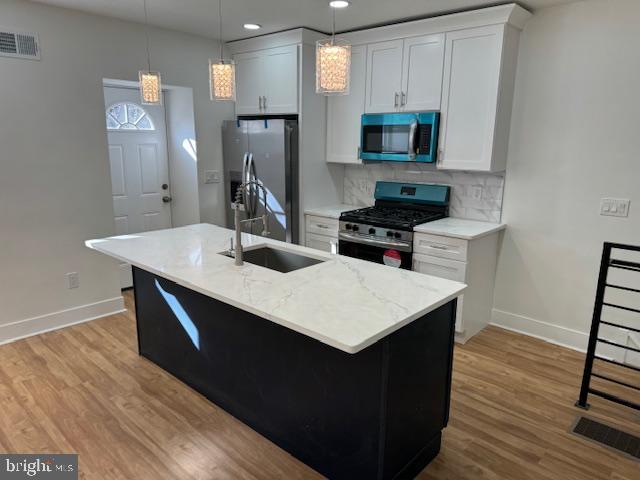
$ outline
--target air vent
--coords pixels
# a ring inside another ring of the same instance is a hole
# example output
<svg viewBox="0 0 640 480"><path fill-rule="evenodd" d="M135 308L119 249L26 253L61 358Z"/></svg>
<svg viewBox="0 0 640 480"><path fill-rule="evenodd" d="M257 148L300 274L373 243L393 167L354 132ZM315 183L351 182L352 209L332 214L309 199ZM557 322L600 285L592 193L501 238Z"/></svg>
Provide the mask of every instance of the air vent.
<svg viewBox="0 0 640 480"><path fill-rule="evenodd" d="M635 460L640 460L640 437L638 437L605 424L580 415L577 420L572 430L573 433L582 437L588 439L608 448L618 452Z"/></svg>
<svg viewBox="0 0 640 480"><path fill-rule="evenodd" d="M0 29L0 56L38 60L40 59L39 43L37 34L33 33L20 32L4 29Z"/></svg>

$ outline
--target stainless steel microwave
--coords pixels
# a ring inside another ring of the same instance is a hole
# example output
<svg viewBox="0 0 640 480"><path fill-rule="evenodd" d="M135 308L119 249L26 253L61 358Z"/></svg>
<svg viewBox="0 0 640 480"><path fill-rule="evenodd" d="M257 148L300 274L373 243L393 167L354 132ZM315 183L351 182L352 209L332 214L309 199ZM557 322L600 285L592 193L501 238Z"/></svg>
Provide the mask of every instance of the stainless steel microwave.
<svg viewBox="0 0 640 480"><path fill-rule="evenodd" d="M365 114L361 116L361 136L360 159L376 161L399 161L432 163L436 161L440 112L417 112L411 113Z"/></svg>

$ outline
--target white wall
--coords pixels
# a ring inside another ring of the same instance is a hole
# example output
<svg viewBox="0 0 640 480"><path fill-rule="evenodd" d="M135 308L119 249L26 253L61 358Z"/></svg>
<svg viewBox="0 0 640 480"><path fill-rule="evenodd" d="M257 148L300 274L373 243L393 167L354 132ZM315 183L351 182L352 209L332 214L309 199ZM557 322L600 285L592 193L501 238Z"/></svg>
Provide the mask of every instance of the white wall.
<svg viewBox="0 0 640 480"><path fill-rule="evenodd" d="M542 9L530 20L522 34L502 220L509 224L500 253L495 298L494 322L580 348L586 347L602 245L605 240L640 244L640 135L638 131L638 113L640 109L640 2L636 0L595 0ZM599 216L599 199L606 196L630 198L632 202L630 217L625 219Z"/></svg>
<svg viewBox="0 0 640 480"><path fill-rule="evenodd" d="M0 206L0 341L30 332L30 324L42 329L104 313L119 306L118 272L113 262L83 246L84 240L113 234L114 228L105 127L102 78L137 80L137 71L145 65L144 26L21 1L3 0L0 4L0 24L5 27L39 32L43 60L37 62L0 57ZM207 59L216 52L215 43L202 38L160 29L151 29L152 68L159 70L167 84L193 88L199 157L198 172L202 181L204 169L222 169L220 127L222 120L233 116L233 106L208 101ZM200 181L201 220L215 223L223 219L223 184L205 185ZM66 289L65 272L80 273L80 289ZM54 316L2 328L10 323L53 313L64 312Z"/></svg>
<svg viewBox="0 0 640 480"><path fill-rule="evenodd" d="M189 88L181 87L172 87L167 89L164 95L167 121L167 130L172 203L171 204L172 226L176 227L193 224L200 222L199 191L197 152L194 112L193 90Z"/></svg>
<svg viewBox="0 0 640 480"><path fill-rule="evenodd" d="M315 93L315 46L304 43L301 48L301 84L300 107L299 176L299 244L306 244L306 234L304 213L305 209L341 203L343 199L344 165L330 164L325 161L326 135L326 97L319 95Z"/></svg>

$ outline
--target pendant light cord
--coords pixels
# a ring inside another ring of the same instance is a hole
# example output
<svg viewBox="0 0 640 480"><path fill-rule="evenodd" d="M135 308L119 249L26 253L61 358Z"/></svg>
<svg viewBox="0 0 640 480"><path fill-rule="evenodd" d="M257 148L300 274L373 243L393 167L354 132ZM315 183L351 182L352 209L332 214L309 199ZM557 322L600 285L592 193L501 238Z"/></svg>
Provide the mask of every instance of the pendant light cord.
<svg viewBox="0 0 640 480"><path fill-rule="evenodd" d="M219 29L218 36L219 34L220 52L220 60L222 64L223 58L223 48L222 27L222 0L219 0Z"/></svg>
<svg viewBox="0 0 640 480"><path fill-rule="evenodd" d="M335 43L335 33L336 13L336 9L334 8L332 8L332 40L331 42L333 46Z"/></svg>
<svg viewBox="0 0 640 480"><path fill-rule="evenodd" d="M148 69L149 73L151 71L150 60L150 50L149 31L148 20L147 5L146 0L143 0L144 13L145 19L145 27L146 45L147 61Z"/></svg>

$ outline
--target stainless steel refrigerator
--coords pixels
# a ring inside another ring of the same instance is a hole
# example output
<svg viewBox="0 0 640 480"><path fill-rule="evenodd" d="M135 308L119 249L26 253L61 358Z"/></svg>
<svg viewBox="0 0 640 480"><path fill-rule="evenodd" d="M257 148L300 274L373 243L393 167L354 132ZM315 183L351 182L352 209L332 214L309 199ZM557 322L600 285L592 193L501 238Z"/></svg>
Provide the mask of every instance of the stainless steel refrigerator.
<svg viewBox="0 0 640 480"><path fill-rule="evenodd" d="M254 180L260 183L267 189L267 209L269 213L269 237L292 243L298 243L299 204L298 197L298 126L296 120L274 119L261 119L259 120L243 120L225 121L222 127L227 228L234 228L234 216L231 207L237 191L243 180ZM256 213L261 215L264 207L263 197L258 188L247 188L247 200L248 214ZM258 224L245 226L244 231L257 234L262 233L262 225Z"/></svg>

